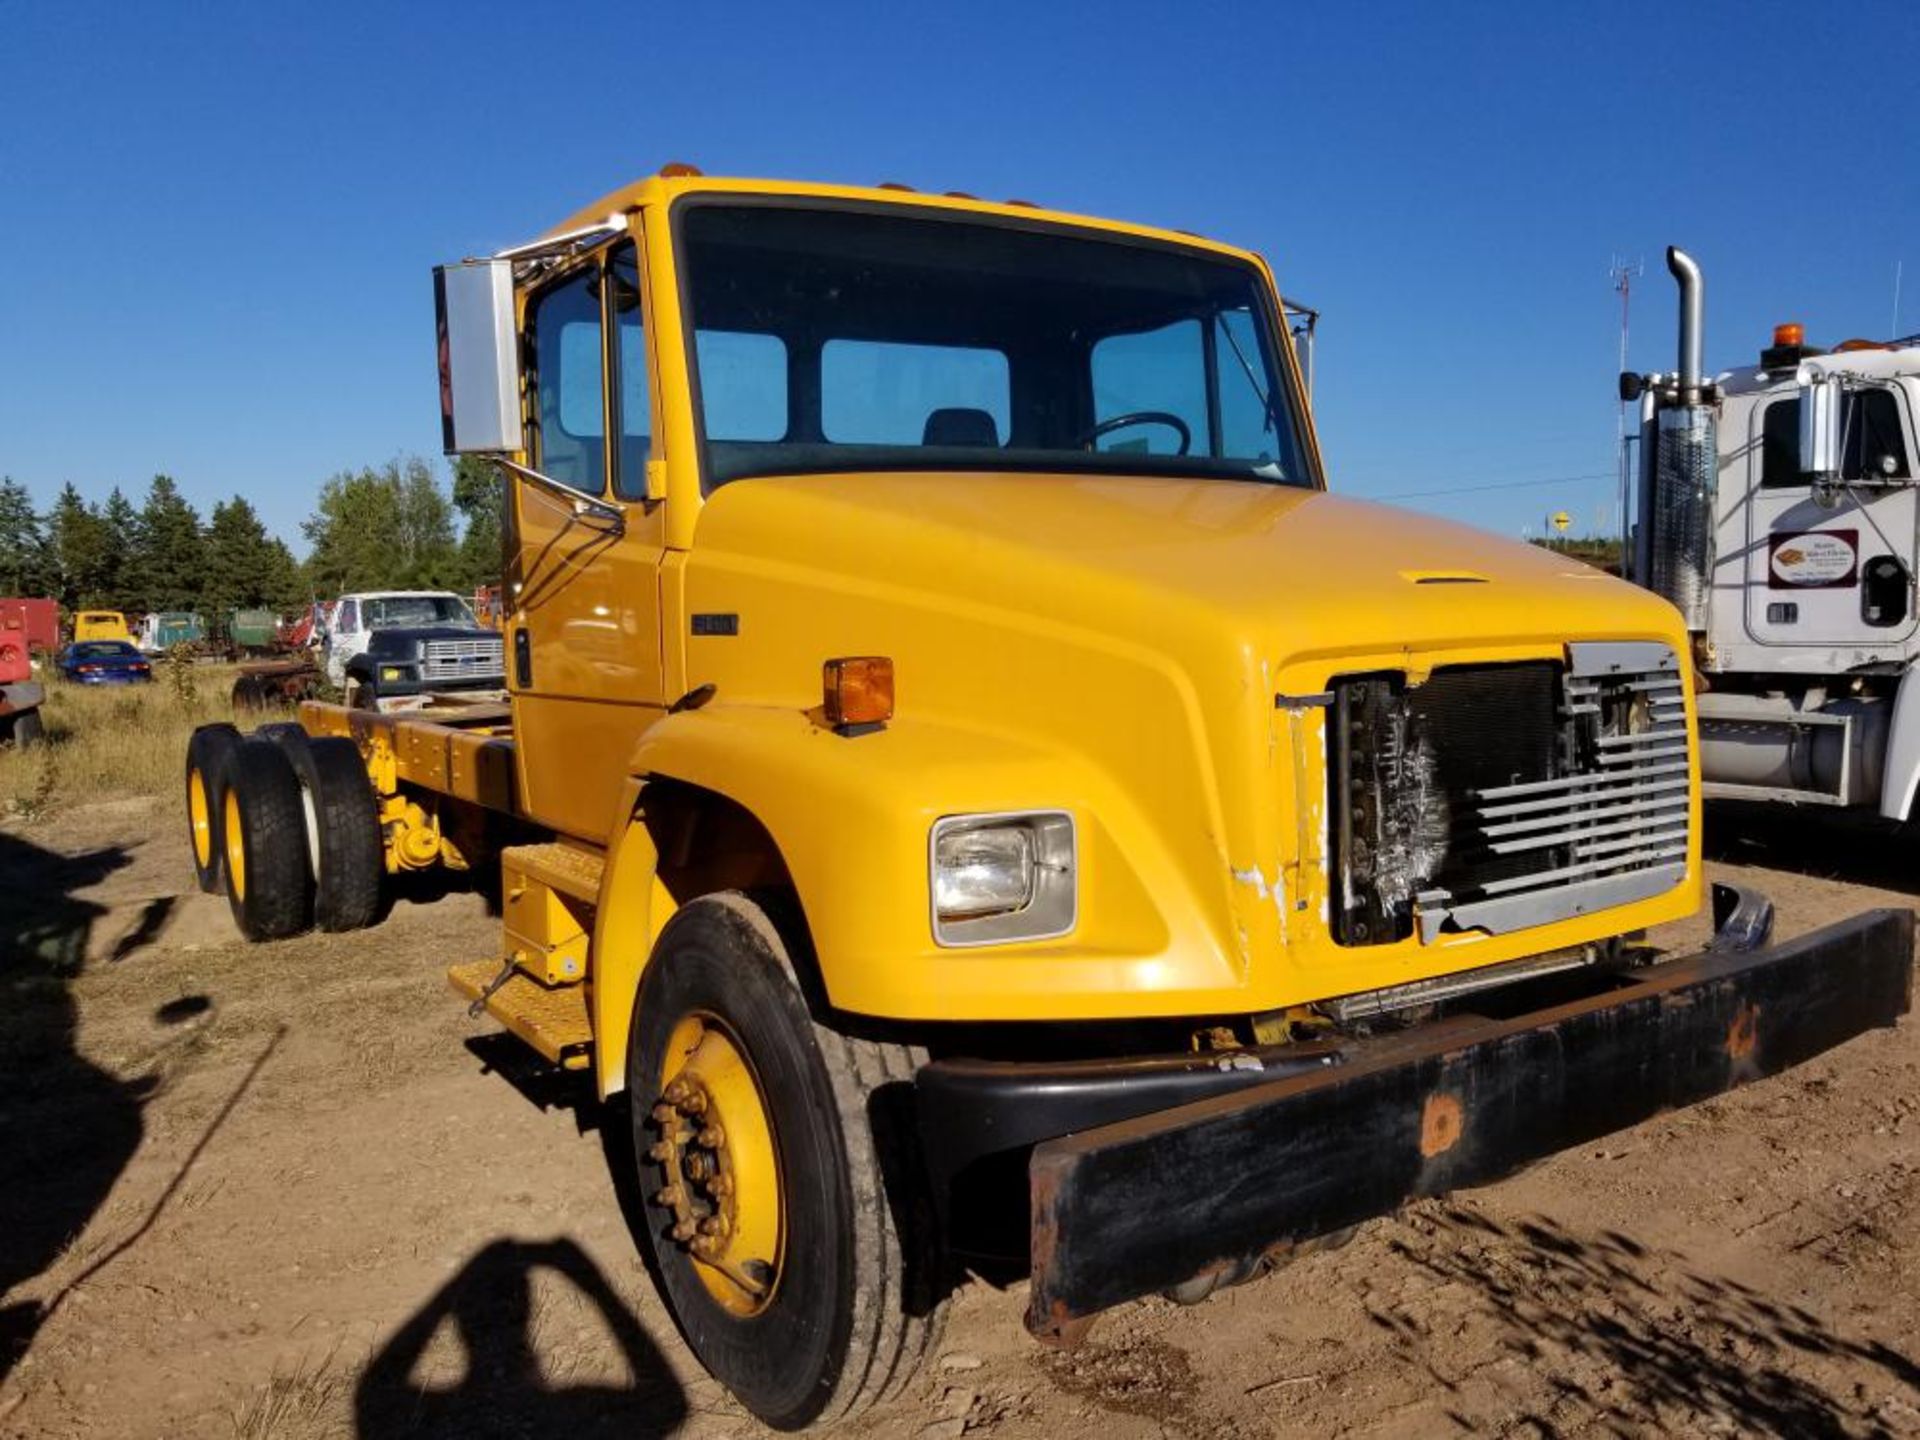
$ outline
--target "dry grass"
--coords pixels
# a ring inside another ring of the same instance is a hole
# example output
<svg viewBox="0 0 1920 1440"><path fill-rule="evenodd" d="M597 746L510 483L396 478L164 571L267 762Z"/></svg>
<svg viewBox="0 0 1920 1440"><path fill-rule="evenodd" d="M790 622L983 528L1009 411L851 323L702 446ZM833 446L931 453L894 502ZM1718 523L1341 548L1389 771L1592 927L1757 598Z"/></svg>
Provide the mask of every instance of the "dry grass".
<svg viewBox="0 0 1920 1440"><path fill-rule="evenodd" d="M180 806L184 755L190 732L199 724L235 718L229 698L235 672L229 665L178 665L162 660L152 684L96 687L63 682L49 665L43 673L48 698L42 712L46 743L31 749L0 748L0 815L36 819L77 804L126 797L161 796Z"/></svg>
<svg viewBox="0 0 1920 1440"><path fill-rule="evenodd" d="M318 1360L297 1365L290 1371L281 1371L229 1415L234 1440L331 1440L351 1434L348 1419L349 1381L330 1354Z"/></svg>

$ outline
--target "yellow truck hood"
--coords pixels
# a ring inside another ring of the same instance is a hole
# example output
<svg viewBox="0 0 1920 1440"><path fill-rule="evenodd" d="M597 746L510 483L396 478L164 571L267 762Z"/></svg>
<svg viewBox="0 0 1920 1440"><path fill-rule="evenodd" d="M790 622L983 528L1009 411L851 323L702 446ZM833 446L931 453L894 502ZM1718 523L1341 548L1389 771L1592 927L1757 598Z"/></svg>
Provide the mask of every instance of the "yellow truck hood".
<svg viewBox="0 0 1920 1440"><path fill-rule="evenodd" d="M702 518L697 552L741 548L803 566L1059 617L1063 611L1094 618L1129 600L1207 609L1257 644L1271 636L1291 658L1391 643L1411 648L1466 639L1480 645L1527 637L1671 630L1673 613L1658 599L1570 558L1447 521L1323 492L1249 482L1034 474L920 473L817 476L739 481L716 493Z"/></svg>
<svg viewBox="0 0 1920 1440"><path fill-rule="evenodd" d="M1621 915L1601 912L1531 932L1346 948L1333 943L1328 918L1326 710L1314 702L1338 675L1403 670L1416 685L1436 666L1561 658L1570 639L1658 640L1686 653L1678 613L1653 596L1561 555L1432 518L1323 493L1250 482L1045 474L918 473L746 478L709 496L691 550L667 578L684 689L712 684L710 704L670 721L640 765L721 790L763 819L789 863L822 951L839 956L830 985L835 1003L860 1013L984 1019L1261 1010L1584 942L1620 929ZM1079 823L1083 906L1071 936L964 951L937 948L929 931L926 856L930 827L943 814L1069 810ZM892 657L897 677L897 716L882 732L842 739L820 723L822 660L863 654ZM1677 894L1628 917L1637 926L1688 912L1693 897ZM669 755L668 731L709 748L697 773Z"/></svg>

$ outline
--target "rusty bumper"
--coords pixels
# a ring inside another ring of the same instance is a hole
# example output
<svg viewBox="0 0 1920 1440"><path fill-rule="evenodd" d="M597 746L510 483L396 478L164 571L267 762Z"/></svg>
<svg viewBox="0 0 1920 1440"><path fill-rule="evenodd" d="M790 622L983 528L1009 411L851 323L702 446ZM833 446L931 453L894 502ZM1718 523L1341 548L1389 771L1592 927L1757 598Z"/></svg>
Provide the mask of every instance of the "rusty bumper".
<svg viewBox="0 0 1920 1440"><path fill-rule="evenodd" d="M1909 1009L1914 917L1909 910L1877 910L1781 944L1748 952L1717 950L1639 971L1600 995L1506 1019L1465 1016L1347 1048L1344 1064L1053 1139L1035 1148L1030 1162L1032 1290L1027 1325L1042 1340L1069 1344L1097 1312L1139 1296L1246 1274L1251 1265L1421 1198L1497 1179L1528 1162L1801 1063L1871 1028L1889 1026Z"/></svg>

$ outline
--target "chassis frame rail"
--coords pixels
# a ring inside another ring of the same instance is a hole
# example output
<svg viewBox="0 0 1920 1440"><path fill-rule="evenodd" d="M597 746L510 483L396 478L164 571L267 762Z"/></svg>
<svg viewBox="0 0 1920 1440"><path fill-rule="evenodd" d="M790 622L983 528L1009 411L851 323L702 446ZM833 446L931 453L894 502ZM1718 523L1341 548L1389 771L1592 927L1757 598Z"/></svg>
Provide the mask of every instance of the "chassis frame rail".
<svg viewBox="0 0 1920 1440"><path fill-rule="evenodd" d="M1070 1346L1098 1312L1125 1301L1212 1277L1237 1278L1263 1259L1394 1210L1412 1200L1498 1179L1526 1163L1806 1061L1871 1028L1890 1026L1908 1010L1913 958L1914 912L1877 909L1778 945L1746 952L1722 947L1631 973L1618 989L1508 1019L1464 1017L1348 1048L1345 1064L1082 1131L1040 1144L1030 1159L1032 1288L1027 1326L1042 1341Z"/></svg>

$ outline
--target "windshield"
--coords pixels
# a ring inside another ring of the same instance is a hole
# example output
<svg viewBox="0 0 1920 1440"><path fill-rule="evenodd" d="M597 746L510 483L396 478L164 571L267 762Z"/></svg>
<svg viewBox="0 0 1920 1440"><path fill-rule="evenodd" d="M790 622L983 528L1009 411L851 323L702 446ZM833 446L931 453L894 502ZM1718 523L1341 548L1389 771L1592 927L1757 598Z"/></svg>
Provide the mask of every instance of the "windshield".
<svg viewBox="0 0 1920 1440"><path fill-rule="evenodd" d="M363 622L368 630L378 630L439 625L473 626L477 623L464 603L455 596L397 596L366 599L363 603Z"/></svg>
<svg viewBox="0 0 1920 1440"><path fill-rule="evenodd" d="M1152 241L1133 243L1060 228L770 204L694 203L679 214L709 486L755 474L883 468L1022 469L1217 476L1310 485L1261 277L1250 266Z"/></svg>
<svg viewBox="0 0 1920 1440"><path fill-rule="evenodd" d="M71 658L78 660L94 660L125 657L137 654L133 647L125 642L106 641L82 642L73 646L71 652Z"/></svg>

